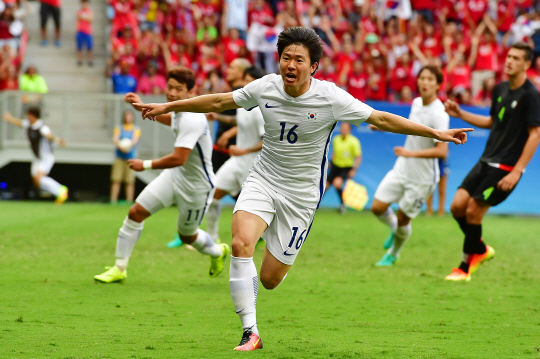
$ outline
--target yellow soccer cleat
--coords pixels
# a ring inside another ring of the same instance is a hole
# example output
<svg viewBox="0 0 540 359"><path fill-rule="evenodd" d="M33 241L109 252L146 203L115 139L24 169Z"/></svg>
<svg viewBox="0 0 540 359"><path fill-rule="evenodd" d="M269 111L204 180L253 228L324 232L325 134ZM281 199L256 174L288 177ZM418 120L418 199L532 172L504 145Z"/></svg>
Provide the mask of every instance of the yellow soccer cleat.
<svg viewBox="0 0 540 359"><path fill-rule="evenodd" d="M67 187L62 185L57 196L55 203L59 205L63 204L68 198L68 189Z"/></svg>
<svg viewBox="0 0 540 359"><path fill-rule="evenodd" d="M212 277L217 277L222 272L225 260L229 254L230 252L230 248L228 244L224 243L219 243L221 244L217 244L222 248L222 255L219 257L211 257L211 264L209 272L209 276Z"/></svg>
<svg viewBox="0 0 540 359"><path fill-rule="evenodd" d="M447 275L444 280L455 281L468 281L472 278L471 277L470 273L465 273L462 269L458 268L453 268L451 274Z"/></svg>
<svg viewBox="0 0 540 359"><path fill-rule="evenodd" d="M495 254L495 250L490 246L486 244L486 252L483 254L475 254L471 255L469 262L469 273L473 273L477 270L480 265L481 264L493 258Z"/></svg>
<svg viewBox="0 0 540 359"><path fill-rule="evenodd" d="M124 281L127 277L127 270L124 270L124 272L122 272L115 266L113 266L103 273L95 276L94 277L95 280L104 283L109 283L120 282Z"/></svg>

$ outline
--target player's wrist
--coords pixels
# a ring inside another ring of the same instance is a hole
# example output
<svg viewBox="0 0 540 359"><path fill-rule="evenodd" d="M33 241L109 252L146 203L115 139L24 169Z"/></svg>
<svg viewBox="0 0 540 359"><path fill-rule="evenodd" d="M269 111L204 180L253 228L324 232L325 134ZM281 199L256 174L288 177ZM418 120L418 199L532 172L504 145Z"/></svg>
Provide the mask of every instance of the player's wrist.
<svg viewBox="0 0 540 359"><path fill-rule="evenodd" d="M148 169L152 169L153 161L151 160L144 160L143 163L143 169L148 170Z"/></svg>

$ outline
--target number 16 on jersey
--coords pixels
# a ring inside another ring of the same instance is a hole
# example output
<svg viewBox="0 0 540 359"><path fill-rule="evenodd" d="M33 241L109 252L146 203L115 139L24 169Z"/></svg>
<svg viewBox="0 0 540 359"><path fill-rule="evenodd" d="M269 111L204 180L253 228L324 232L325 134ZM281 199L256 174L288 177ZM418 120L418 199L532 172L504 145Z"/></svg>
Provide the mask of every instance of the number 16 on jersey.
<svg viewBox="0 0 540 359"><path fill-rule="evenodd" d="M303 230L298 238L297 237L298 231L299 233L299 228L297 227L292 227L292 231L293 231L292 237L288 245L288 249L284 251L284 255L294 255L294 253L288 253L288 251L293 249L294 247L298 251L301 247L305 240L304 236L307 230ZM296 240L296 245L295 243Z"/></svg>
<svg viewBox="0 0 540 359"><path fill-rule="evenodd" d="M294 132L298 127L298 125L294 125L294 126L290 128L286 136L287 140L290 144L294 144L298 139L298 135ZM285 130L286 122L280 122L281 128L280 141L283 141L284 139Z"/></svg>

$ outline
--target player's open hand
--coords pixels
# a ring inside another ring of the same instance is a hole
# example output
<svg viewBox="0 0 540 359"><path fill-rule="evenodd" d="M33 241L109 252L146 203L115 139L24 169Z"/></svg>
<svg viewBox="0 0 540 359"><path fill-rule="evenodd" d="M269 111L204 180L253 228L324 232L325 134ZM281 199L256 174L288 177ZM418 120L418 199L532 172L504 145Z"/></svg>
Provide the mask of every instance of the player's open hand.
<svg viewBox="0 0 540 359"><path fill-rule="evenodd" d="M517 184L521 177L521 173L518 171L512 171L509 173L498 182L497 187L499 189L503 191L508 192L512 190Z"/></svg>
<svg viewBox="0 0 540 359"><path fill-rule="evenodd" d="M166 104L160 103L152 103L148 104L140 103L133 103L133 106L140 107L142 111L142 118L145 119L149 119L153 121L155 121L157 116L170 112L167 108Z"/></svg>
<svg viewBox="0 0 540 359"><path fill-rule="evenodd" d="M465 144L467 141L467 132L470 132L475 130L471 128L462 128L460 129L450 129L445 131L441 131L440 130L438 139L441 141L448 142L452 142L456 144Z"/></svg>
<svg viewBox="0 0 540 359"><path fill-rule="evenodd" d="M7 111L3 113L3 120L6 121L10 121L8 120L12 118L11 112L10 114L8 111Z"/></svg>
<svg viewBox="0 0 540 359"><path fill-rule="evenodd" d="M130 168L134 170L135 171L143 171L144 169L143 164L143 160L137 159L131 159L127 161L127 162Z"/></svg>
<svg viewBox="0 0 540 359"><path fill-rule="evenodd" d="M126 94L124 98L125 102L126 102L133 105L134 108L138 111L142 111L142 109L140 106L136 106L133 104L137 103L141 103L142 101L139 95L136 94L132 92L130 92Z"/></svg>
<svg viewBox="0 0 540 359"><path fill-rule="evenodd" d="M445 110L450 116L457 118L461 118L461 109L459 105L454 101L450 100L448 100L444 102Z"/></svg>
<svg viewBox="0 0 540 359"><path fill-rule="evenodd" d="M248 154L248 151L245 149L240 148L235 145L231 145L229 148L229 152L230 156L242 156Z"/></svg>

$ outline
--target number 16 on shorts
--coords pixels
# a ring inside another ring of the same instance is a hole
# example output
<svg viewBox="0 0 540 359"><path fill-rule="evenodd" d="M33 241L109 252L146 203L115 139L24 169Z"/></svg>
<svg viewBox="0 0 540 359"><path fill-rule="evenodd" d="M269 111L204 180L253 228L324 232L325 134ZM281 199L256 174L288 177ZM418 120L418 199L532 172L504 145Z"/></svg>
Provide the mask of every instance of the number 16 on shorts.
<svg viewBox="0 0 540 359"><path fill-rule="evenodd" d="M306 229L302 231L298 237L297 236L300 232L298 227L292 227L292 237L288 245L288 247L284 252L283 254L287 256L291 256L297 254L305 240L305 234L307 230Z"/></svg>

